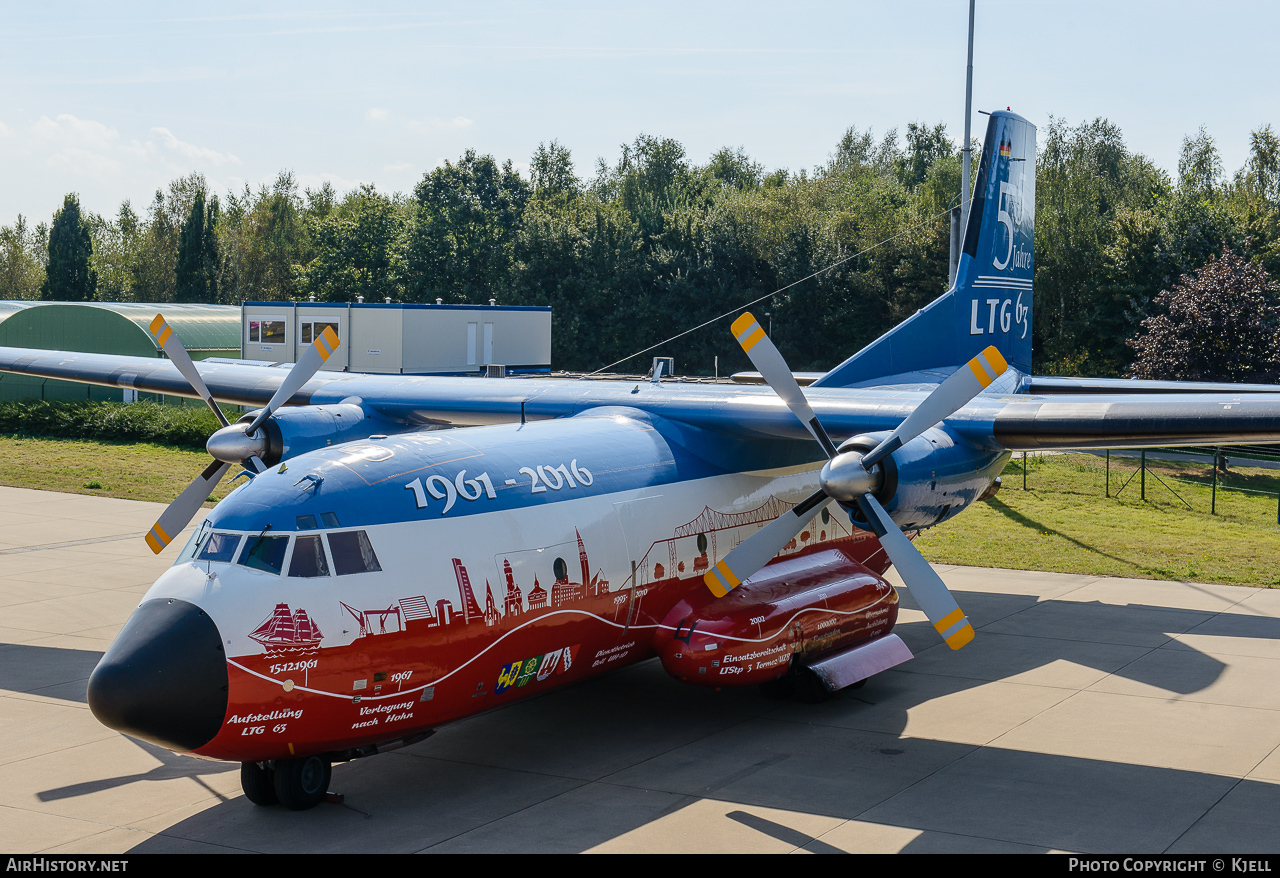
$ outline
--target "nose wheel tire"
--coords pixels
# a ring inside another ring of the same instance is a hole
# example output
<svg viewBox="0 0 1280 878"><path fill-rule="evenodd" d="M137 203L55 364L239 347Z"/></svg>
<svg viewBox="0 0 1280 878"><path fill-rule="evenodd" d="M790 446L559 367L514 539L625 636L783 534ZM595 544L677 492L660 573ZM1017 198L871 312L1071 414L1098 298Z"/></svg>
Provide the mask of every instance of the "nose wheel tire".
<svg viewBox="0 0 1280 878"><path fill-rule="evenodd" d="M299 811L310 809L322 801L328 789L331 778L331 766L329 761L318 756L276 761L274 767L274 790L280 804L291 810Z"/></svg>
<svg viewBox="0 0 1280 878"><path fill-rule="evenodd" d="M269 767L265 767L255 762L242 763L240 774L242 789L247 799L255 805L266 806L277 804L278 800L274 784L274 770Z"/></svg>

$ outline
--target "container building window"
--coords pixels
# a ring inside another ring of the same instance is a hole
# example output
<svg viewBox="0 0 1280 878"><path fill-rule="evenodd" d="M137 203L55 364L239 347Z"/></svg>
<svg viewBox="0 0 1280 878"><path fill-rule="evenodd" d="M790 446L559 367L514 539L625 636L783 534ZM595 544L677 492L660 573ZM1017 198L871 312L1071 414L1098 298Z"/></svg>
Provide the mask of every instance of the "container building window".
<svg viewBox="0 0 1280 878"><path fill-rule="evenodd" d="M285 321L283 317L268 317L249 321L249 343L272 344L285 344Z"/></svg>
<svg viewBox="0 0 1280 878"><path fill-rule="evenodd" d="M304 345L312 343L315 339L323 334L326 328L331 329L335 335L339 336L339 324L335 321L305 321L300 323L300 338L299 343Z"/></svg>

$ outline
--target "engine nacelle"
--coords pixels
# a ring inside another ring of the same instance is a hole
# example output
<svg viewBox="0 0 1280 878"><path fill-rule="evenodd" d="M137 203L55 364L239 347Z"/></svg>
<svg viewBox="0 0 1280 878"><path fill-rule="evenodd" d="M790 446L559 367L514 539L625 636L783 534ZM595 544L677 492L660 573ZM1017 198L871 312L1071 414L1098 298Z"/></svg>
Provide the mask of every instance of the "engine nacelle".
<svg viewBox="0 0 1280 878"><path fill-rule="evenodd" d="M717 599L701 587L671 609L655 636L654 645L666 671L681 682L714 687L752 685L778 679L788 673L794 660L813 660L889 633L897 619L898 601L896 590L839 548L773 562L746 584Z"/></svg>
<svg viewBox="0 0 1280 878"><path fill-rule="evenodd" d="M882 483L875 495L897 525L904 530L915 530L936 525L958 513L979 498L1001 473L1009 457L1009 451L993 450L976 456L974 447L959 444L960 440L942 427L934 427L897 449L879 465L885 469ZM839 446L842 451L871 451L888 433L878 433L854 437ZM857 505L846 505L855 524L865 529L869 529Z"/></svg>
<svg viewBox="0 0 1280 878"><path fill-rule="evenodd" d="M229 462L240 461L255 453L268 466L316 449L362 439L378 434L395 432L397 426L367 412L359 405L351 403L332 404L281 408L265 421L254 436L246 436L243 429L256 418L257 412L250 412L230 427L221 429L211 437L206 447L215 458Z"/></svg>

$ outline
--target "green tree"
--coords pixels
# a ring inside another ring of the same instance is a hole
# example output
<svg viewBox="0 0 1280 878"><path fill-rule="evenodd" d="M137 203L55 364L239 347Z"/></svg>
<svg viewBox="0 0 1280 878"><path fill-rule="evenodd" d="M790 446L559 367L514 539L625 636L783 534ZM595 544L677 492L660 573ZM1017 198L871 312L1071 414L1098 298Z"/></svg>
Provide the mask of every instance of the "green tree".
<svg viewBox="0 0 1280 878"><path fill-rule="evenodd" d="M93 246L92 265L98 277L97 299L106 302L131 301L133 293L133 266L138 245L139 224L128 200L122 203L114 221L92 213L87 219L91 234Z"/></svg>
<svg viewBox="0 0 1280 878"><path fill-rule="evenodd" d="M1170 290L1162 291L1155 301L1163 312L1142 321L1141 332L1130 342L1137 354L1131 370L1135 377L1157 379L1273 383L1280 377L1280 347L1277 343L1277 331L1280 327L1280 309L1277 305L1278 285L1257 265L1224 248L1220 258L1213 259L1192 274L1185 275Z"/></svg>
<svg viewBox="0 0 1280 878"><path fill-rule="evenodd" d="M581 184L575 174L570 151L554 139L549 145L540 144L532 157L531 166L531 184L534 192L542 196L557 194L573 196L580 192Z"/></svg>
<svg viewBox="0 0 1280 878"><path fill-rule="evenodd" d="M13 225L0 228L0 299L38 299L44 279L44 261L47 257L47 228L42 223L34 230L29 228L26 218L20 214Z"/></svg>
<svg viewBox="0 0 1280 878"><path fill-rule="evenodd" d="M1249 250L1272 275L1280 273L1280 139L1269 124L1251 133L1250 157L1243 168L1236 174L1230 198L1232 212L1236 216L1249 243Z"/></svg>
<svg viewBox="0 0 1280 878"><path fill-rule="evenodd" d="M913 189L925 181L933 165L940 160L952 155L956 150L947 134L945 125L940 123L932 128L924 124L913 122L906 126L906 151L897 162L899 178L904 185Z"/></svg>
<svg viewBox="0 0 1280 878"><path fill-rule="evenodd" d="M217 195L212 196L206 206L204 192L197 192L179 236L175 273L174 302L216 302L219 260L216 232L219 210Z"/></svg>
<svg viewBox="0 0 1280 878"><path fill-rule="evenodd" d="M404 293L400 281L399 249L404 225L401 207L392 199L377 192L373 185L364 185L313 219L314 228L310 234L315 255L304 267L299 267L296 274L297 289L300 295L313 295L324 301L355 301L357 296L378 300L386 297L399 298Z"/></svg>
<svg viewBox="0 0 1280 878"><path fill-rule="evenodd" d="M1168 178L1145 158L1128 150L1118 127L1102 118L1072 128L1060 119L1051 119L1037 165L1036 222L1036 307L1033 335L1037 368L1049 373L1119 374L1132 358L1125 343L1146 313L1150 298L1169 280L1144 273L1161 267L1141 248L1160 235L1166 220L1154 213L1145 218L1133 212L1154 211L1159 200L1173 195ZM1123 230L1147 235L1121 240Z"/></svg>
<svg viewBox="0 0 1280 878"><path fill-rule="evenodd" d="M41 298L48 300L73 301L90 301L95 298L97 277L91 266L92 244L89 229L82 218L77 195L67 194L62 209L55 213L49 236L45 281L41 288Z"/></svg>
<svg viewBox="0 0 1280 878"><path fill-rule="evenodd" d="M479 156L469 149L457 164L449 162L425 175L416 187L410 208L412 217L406 249L406 296L413 302L429 302L438 297L449 303L480 303L492 297L504 299L511 288L515 246L525 206L530 196L530 188L508 162L500 168L491 156Z"/></svg>

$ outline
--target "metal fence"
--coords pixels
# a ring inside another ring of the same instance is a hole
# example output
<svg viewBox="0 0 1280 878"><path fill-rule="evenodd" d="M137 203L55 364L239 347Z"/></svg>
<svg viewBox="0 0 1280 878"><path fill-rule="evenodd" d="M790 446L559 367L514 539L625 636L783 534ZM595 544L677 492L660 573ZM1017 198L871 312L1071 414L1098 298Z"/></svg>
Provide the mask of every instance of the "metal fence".
<svg viewBox="0 0 1280 878"><path fill-rule="evenodd" d="M1073 454L1088 453L1105 459L1105 495L1109 498L1134 497L1148 503L1148 489L1162 489L1188 509L1195 511L1196 507L1185 495L1191 495L1190 488L1209 489L1208 512L1217 516L1220 491L1276 498L1276 523L1280 526L1280 446L1205 446L1193 447L1128 449L1099 452L1066 452ZM1231 467L1249 467L1275 471L1274 483L1267 485L1270 478L1253 476L1254 487L1231 483ZM1156 471L1151 465L1153 461L1170 468L1179 463L1205 466L1208 478L1192 479ZM1029 459L1057 456L1063 452L1022 452L1022 490L1028 487Z"/></svg>

